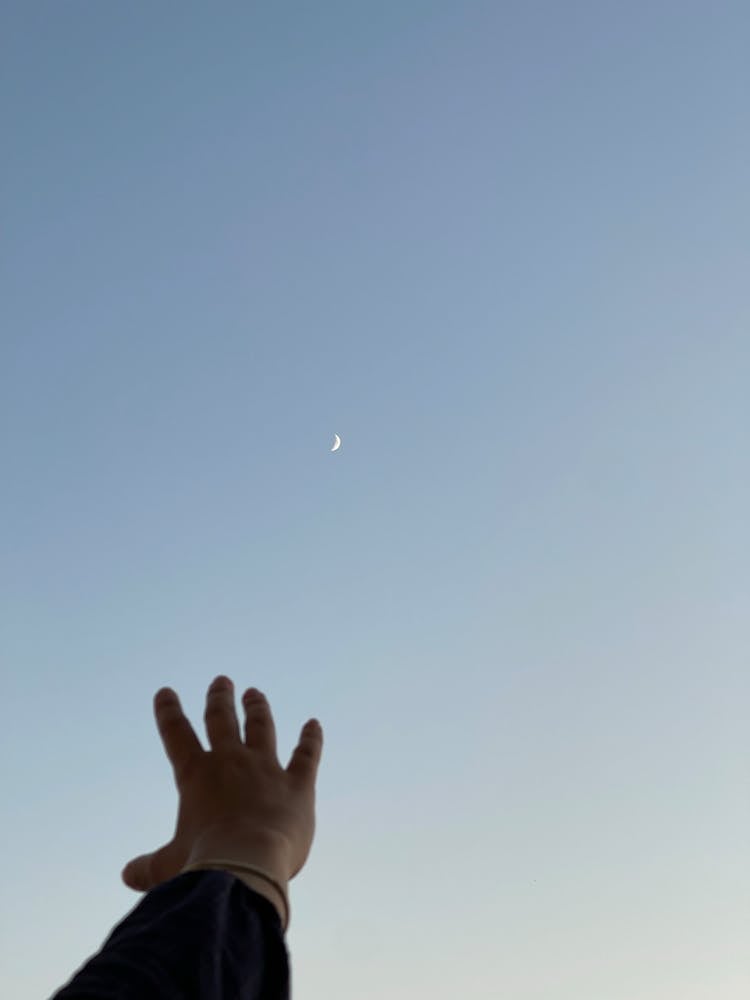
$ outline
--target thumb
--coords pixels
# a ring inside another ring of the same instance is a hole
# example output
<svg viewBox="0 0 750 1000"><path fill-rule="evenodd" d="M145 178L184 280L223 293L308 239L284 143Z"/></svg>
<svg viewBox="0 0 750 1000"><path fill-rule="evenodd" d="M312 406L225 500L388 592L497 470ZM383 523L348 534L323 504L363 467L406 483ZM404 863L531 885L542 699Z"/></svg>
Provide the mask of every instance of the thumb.
<svg viewBox="0 0 750 1000"><path fill-rule="evenodd" d="M151 853L138 856L127 863L121 873L122 880L128 887L137 891L148 891L157 885L178 875L185 862L185 851L178 848L174 840Z"/></svg>

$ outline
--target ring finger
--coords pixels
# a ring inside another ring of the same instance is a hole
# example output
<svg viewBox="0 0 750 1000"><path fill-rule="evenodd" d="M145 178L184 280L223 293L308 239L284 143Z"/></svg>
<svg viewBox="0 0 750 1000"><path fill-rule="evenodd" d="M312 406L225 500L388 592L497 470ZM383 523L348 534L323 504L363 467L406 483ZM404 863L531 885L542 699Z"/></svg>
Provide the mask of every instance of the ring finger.
<svg viewBox="0 0 750 1000"><path fill-rule="evenodd" d="M247 746L264 752L276 759L277 749L275 726L269 703L264 695L255 689L248 689L243 696L243 703L246 715L244 728L245 742Z"/></svg>

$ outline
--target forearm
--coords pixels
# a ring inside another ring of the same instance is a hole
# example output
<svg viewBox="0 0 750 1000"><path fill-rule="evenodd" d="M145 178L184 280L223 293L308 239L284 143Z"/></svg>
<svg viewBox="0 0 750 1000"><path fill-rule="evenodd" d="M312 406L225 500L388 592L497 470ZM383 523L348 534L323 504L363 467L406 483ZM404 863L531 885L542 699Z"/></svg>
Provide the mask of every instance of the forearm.
<svg viewBox="0 0 750 1000"><path fill-rule="evenodd" d="M267 898L241 884L228 872L197 872L178 876L146 893L134 910L116 926L98 953L90 958L53 1000L80 1000L84 997L111 1000L227 1000L241 996L253 1000L289 1000L288 957L277 911Z"/></svg>

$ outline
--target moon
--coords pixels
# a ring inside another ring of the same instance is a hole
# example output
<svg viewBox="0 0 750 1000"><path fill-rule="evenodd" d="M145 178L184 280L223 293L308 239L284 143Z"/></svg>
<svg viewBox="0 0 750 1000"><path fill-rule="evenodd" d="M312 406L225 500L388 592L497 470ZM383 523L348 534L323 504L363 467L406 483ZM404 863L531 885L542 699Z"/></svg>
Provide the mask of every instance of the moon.
<svg viewBox="0 0 750 1000"><path fill-rule="evenodd" d="M334 434L334 442L333 446L330 450L333 452L339 449L341 445L341 440L338 434Z"/></svg>

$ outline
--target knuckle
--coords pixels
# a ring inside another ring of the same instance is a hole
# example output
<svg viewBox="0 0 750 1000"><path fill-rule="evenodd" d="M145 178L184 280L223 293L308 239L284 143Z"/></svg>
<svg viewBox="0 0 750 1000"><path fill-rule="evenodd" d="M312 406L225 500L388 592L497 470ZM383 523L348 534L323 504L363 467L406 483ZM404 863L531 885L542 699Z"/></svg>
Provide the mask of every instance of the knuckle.
<svg viewBox="0 0 750 1000"><path fill-rule="evenodd" d="M162 730L179 728L181 726L183 717L182 712L175 706L171 706L167 709L162 709L159 714L159 726Z"/></svg>
<svg viewBox="0 0 750 1000"><path fill-rule="evenodd" d="M204 715L205 719L223 717L225 714L225 706L220 703L215 702L211 702L207 704Z"/></svg>

